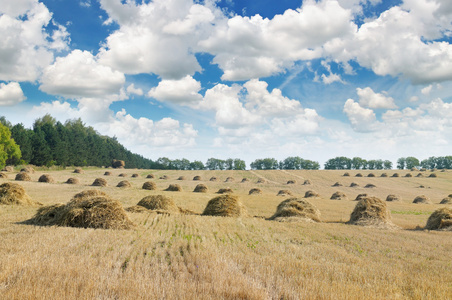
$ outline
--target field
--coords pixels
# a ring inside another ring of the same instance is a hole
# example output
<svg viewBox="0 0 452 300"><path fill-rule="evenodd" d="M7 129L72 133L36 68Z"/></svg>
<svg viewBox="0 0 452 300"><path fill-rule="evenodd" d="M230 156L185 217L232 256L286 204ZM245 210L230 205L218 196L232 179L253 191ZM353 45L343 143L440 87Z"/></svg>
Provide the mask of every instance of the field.
<svg viewBox="0 0 452 300"><path fill-rule="evenodd" d="M423 172L424 177L403 177L407 172L416 175L420 172L399 171L360 171L364 177L355 177L358 171L349 171L350 177L343 177L343 171L206 171L109 170L113 176L103 176L106 169L86 168L84 174L73 174L73 169L61 170L40 170L31 175L32 182L19 182L31 197L45 205L68 202L74 194L87 189L100 189L121 202L125 208L135 204L146 195L164 194L171 196L179 206L200 213L219 188L231 187L253 217L245 218L211 217L195 215L174 215L150 213L127 213L136 226L134 230L110 230L36 226L21 224L36 213L37 207L0 205L0 299L452 299L452 231L422 231L430 214L444 205L438 203L451 192L452 172L435 172L438 178L429 178L430 171ZM387 202L392 214L392 222L401 229L389 230L345 224L357 202L353 201L359 193L366 193L384 200L389 193L403 197L401 202ZM301 198L307 190L315 190L322 197L308 200L321 211L322 223L268 221L279 203L287 197L275 196L280 189L288 189ZM140 188L150 173L156 176L157 191L144 190ZM37 178L44 173L53 175L57 183L39 183ZM434 204L412 204L413 199L419 195L426 195ZM349 200L334 201L329 199L335 191L343 191ZM92 182L99 177L105 178L109 185L105 187L91 187ZM183 192L163 192L172 182L182 186ZM199 182L208 186L209 193L193 193L194 188ZM123 180L131 182L132 188L117 188L117 183ZM63 183L70 177L80 178L80 184L72 185ZM248 191L256 186L262 190L262 195L248 195ZM7 179L0 179L0 183L13 182L16 172L10 172ZM195 175L201 176L202 181L192 181ZM374 184L376 188L363 188L368 183ZM264 178L267 182L256 184L258 178ZM234 177L234 182L224 182L227 177ZM396 172L402 175L396 179L390 176ZM218 177L218 182L208 181L213 176ZM307 178L313 185L302 185ZM120 173L128 174L127 178L117 177ZM139 178L130 178L133 173L139 173ZM343 186L331 187L336 182L340 182ZM352 182L358 183L358 187L349 187ZM389 177L379 177L384 172L388 173ZM185 176L187 180L176 180L180 176ZM296 184L287 184L287 180L294 180ZM167 174L168 180L158 178ZM377 177L366 177L373 172ZM249 178L247 182L241 183L243 178Z"/></svg>

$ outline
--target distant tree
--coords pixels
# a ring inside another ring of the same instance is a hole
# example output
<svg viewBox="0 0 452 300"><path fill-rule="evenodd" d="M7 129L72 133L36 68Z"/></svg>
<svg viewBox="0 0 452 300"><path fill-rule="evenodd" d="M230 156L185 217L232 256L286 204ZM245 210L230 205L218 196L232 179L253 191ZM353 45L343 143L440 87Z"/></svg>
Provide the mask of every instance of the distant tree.
<svg viewBox="0 0 452 300"><path fill-rule="evenodd" d="M171 162L172 162L169 158L165 157L159 157L156 162L159 167L159 168L164 169L170 169L171 167Z"/></svg>
<svg viewBox="0 0 452 300"><path fill-rule="evenodd" d="M307 169L311 170L314 169L319 169L320 166L318 162L303 159L303 158L297 156L295 157L289 157L285 159L279 163L279 168L282 169L296 170Z"/></svg>
<svg viewBox="0 0 452 300"><path fill-rule="evenodd" d="M23 124L20 123L15 125L11 128L11 137L13 137L16 143L20 148L22 155L21 159L23 160L23 163L29 163L32 159L33 154L33 150L32 141L33 131L24 127Z"/></svg>
<svg viewBox="0 0 452 300"><path fill-rule="evenodd" d="M279 164L277 160L274 158L266 158L262 159L257 159L253 162L250 165L251 169L260 170L272 170L277 169L279 168Z"/></svg>
<svg viewBox="0 0 452 300"><path fill-rule="evenodd" d="M351 161L351 169L355 169L358 170L366 167L367 163L367 161L359 157L354 157Z"/></svg>
<svg viewBox="0 0 452 300"><path fill-rule="evenodd" d="M194 161L190 163L190 169L193 170L201 170L205 169L205 168L204 164L200 161Z"/></svg>
<svg viewBox="0 0 452 300"><path fill-rule="evenodd" d="M352 165L352 160L346 157L335 157L337 158L330 159L326 162L324 168L327 169L336 170L351 169Z"/></svg>
<svg viewBox="0 0 452 300"><path fill-rule="evenodd" d="M406 159L402 157L398 159L397 162L397 169L403 170L404 168L405 170L406 163Z"/></svg>
<svg viewBox="0 0 452 300"><path fill-rule="evenodd" d="M420 163L418 159L414 157L407 157L405 158L406 168L409 169L414 168L420 166Z"/></svg>
<svg viewBox="0 0 452 300"><path fill-rule="evenodd" d="M246 168L246 162L243 160L237 158L235 159L234 160L234 170L245 170Z"/></svg>
<svg viewBox="0 0 452 300"><path fill-rule="evenodd" d="M383 163L384 167L384 169L388 170L392 169L393 164L392 163L391 161L387 160L386 159Z"/></svg>
<svg viewBox="0 0 452 300"><path fill-rule="evenodd" d="M0 168L3 168L7 164L15 164L20 161L21 156L21 152L19 147L11 137L11 133L8 127L0 123Z"/></svg>
<svg viewBox="0 0 452 300"><path fill-rule="evenodd" d="M207 169L212 170L224 170L225 168L225 161L220 159L213 158L209 158L206 163L205 165Z"/></svg>

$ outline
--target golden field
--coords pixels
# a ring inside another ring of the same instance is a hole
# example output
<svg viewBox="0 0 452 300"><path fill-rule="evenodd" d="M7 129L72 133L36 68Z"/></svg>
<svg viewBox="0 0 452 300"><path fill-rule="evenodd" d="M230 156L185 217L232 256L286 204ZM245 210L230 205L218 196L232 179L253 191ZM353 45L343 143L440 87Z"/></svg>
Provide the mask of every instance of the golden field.
<svg viewBox="0 0 452 300"><path fill-rule="evenodd" d="M74 174L73 169L59 170L40 170L33 174L30 182L13 181L17 172L10 172L7 179L0 179L0 183L13 182L21 184L31 198L46 205L68 202L74 194L89 189L100 189L127 207L134 205L145 196L160 194L171 196L179 207L202 213L208 201L216 196L215 192L220 188L231 187L253 217L246 218L211 217L196 215L174 215L150 213L126 213L137 226L132 230L109 230L35 226L21 224L36 213L37 207L0 205L0 299L452 299L452 231L422 231L430 214L442 206L440 200L452 193L452 172L435 172L438 178L427 178L431 171L423 172L424 177L403 177L407 172L415 176L420 172L399 171L348 171L351 177L342 176L346 171L181 171L110 169L112 176L103 176L107 169L85 168L85 174ZM401 202L387 202L393 221L401 229L389 230L345 224L357 202L353 201L359 193L366 193L384 200L389 193L403 197ZM321 211L322 223L292 222L279 222L264 220L274 214L278 204L287 197L276 196L277 191L288 188L296 197L303 197L306 190L315 190L321 197L308 200ZM419 195L426 195L434 204L412 204L413 199ZM157 184L158 191L141 190L142 183L150 180ZM336 191L344 192L349 200L336 201L328 199ZM43 174L50 174L56 179L55 183L39 183L38 178ZM95 178L105 178L108 183L108 187L90 187ZM180 184L184 192L167 192L162 190L175 183ZM198 183L207 185L209 193L192 193ZM116 188L117 183L126 179L132 184L132 188ZM78 177L81 184L71 185L63 183L70 177ZM248 190L256 187L262 190L262 195L248 195ZM202 177L201 181L191 180L196 174ZM363 188L368 183L374 184L377 188ZM213 176L218 177L217 183L208 181ZM256 184L258 178L264 178L267 182ZM234 182L224 182L227 177L234 177ZM151 173L155 175L155 179L144 178ZM307 178L313 185L302 185ZM133 173L139 173L139 178L130 178ZM359 187L349 187L352 182L358 183ZM331 187L338 181L344 186ZM117 177L121 173L127 173L128 177ZM397 172L401 177L396 178L390 176ZM185 176L187 180L176 180L180 176ZM379 176L386 172L389 177L383 178ZM242 178L249 178L247 182L241 184ZM372 172L377 177L365 177ZM158 179L167 174L168 180ZM364 177L354 177L359 172ZM294 179L295 184L285 184Z"/></svg>

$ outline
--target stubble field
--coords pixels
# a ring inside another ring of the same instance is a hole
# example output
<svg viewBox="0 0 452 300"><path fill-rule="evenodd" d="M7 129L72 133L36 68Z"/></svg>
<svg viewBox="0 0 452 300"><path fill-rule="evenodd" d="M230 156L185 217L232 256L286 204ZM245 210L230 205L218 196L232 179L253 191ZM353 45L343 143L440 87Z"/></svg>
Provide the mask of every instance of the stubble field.
<svg viewBox="0 0 452 300"><path fill-rule="evenodd" d="M423 172L423 177L403 177L410 171L360 171L363 177L355 177L358 171L349 171L351 177L343 177L344 171L193 171L111 170L112 176L103 176L106 169L86 168L84 174L74 174L72 169L56 171L41 170L31 175L33 181L23 182L14 181L15 172L10 172L7 179L0 179L0 183L13 182L21 184L33 199L46 205L68 202L74 194L89 189L99 189L121 202L125 208L136 205L144 196L162 194L172 197L178 206L200 213L219 188L231 187L253 217L245 218L215 217L195 215L143 213L126 213L137 226L131 230L111 230L37 226L21 224L36 213L37 207L0 205L0 299L448 299L452 298L452 231L422 231L431 212L443 206L439 201L451 193L452 172L435 172L437 178L429 178L431 171ZM387 202L393 221L401 229L389 230L345 224L357 202L352 200L363 192L384 200L388 194L397 194L403 199L398 202ZM296 196L301 198L308 189L320 193L320 198L309 199L321 212L322 223L268 221L279 203L288 197L275 196L282 189L290 190ZM421 194L430 198L433 204L412 204L413 199ZM349 200L334 201L328 198L336 191L344 192ZM148 180L154 181L158 187L156 191L142 190L142 184ZM41 174L51 174L57 183L38 183ZM95 178L106 178L108 187L90 187ZM208 193L194 193L193 189L200 182L209 188ZM162 191L175 182L183 188L182 192ZM117 183L126 179L132 184L132 188L117 188ZM80 184L72 185L63 183L70 177L79 177ZM262 195L248 195L248 190L256 187L262 190ZM363 188L368 183L374 184L376 188ZM235 182L224 182L227 177L233 177ZM197 175L202 176L200 181L191 180ZM155 179L145 178L150 173L155 175ZM395 172L402 176L397 178L390 177ZM218 178L217 182L208 181L213 176ZM344 186L331 187L337 181ZM302 185L308 178L312 185ZM259 178L266 179L265 183L257 183ZM117 177L121 173L127 173L128 177ZM187 180L177 180L179 176L185 176ZM138 173L139 177L131 178L132 173ZM381 173L387 173L389 177L381 177ZM366 177L372 172L377 177ZM349 187L353 181L358 187ZM167 174L168 179L158 179ZM296 184L286 184L293 179Z"/></svg>

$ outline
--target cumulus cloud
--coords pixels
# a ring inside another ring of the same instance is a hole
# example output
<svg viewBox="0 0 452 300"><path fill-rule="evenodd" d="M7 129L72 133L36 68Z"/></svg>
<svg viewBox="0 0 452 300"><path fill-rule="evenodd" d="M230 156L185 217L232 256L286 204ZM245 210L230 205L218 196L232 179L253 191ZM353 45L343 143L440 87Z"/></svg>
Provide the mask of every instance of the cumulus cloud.
<svg viewBox="0 0 452 300"><path fill-rule="evenodd" d="M375 109L393 109L398 107L395 104L394 99L385 95L381 93L376 93L369 87L363 88L365 89L357 88L356 90L359 97L359 104L364 107Z"/></svg>
<svg viewBox="0 0 452 300"><path fill-rule="evenodd" d="M28 0L13 1L1 0L0 5L0 35L2 38L2 43L0 43L0 80L11 81L35 81L40 75L43 68L50 64L53 60L54 51L59 51L67 49L69 40L69 36L64 26L55 24L58 28L49 33L46 29L52 19L52 15L44 4L34 0Z"/></svg>
<svg viewBox="0 0 452 300"><path fill-rule="evenodd" d="M140 88L135 88L135 86L133 83L129 85L126 90L129 95L135 95L142 96L144 94L142 89Z"/></svg>
<svg viewBox="0 0 452 300"><path fill-rule="evenodd" d="M0 106L9 106L14 105L21 102L26 99L21 88L19 83L15 82L11 82L7 84L3 83L0 83Z"/></svg>
<svg viewBox="0 0 452 300"><path fill-rule="evenodd" d="M361 107L359 103L356 102L352 99L348 99L345 103L343 111L347 116L350 122L353 129L357 132L368 132L377 131L379 124L376 118L375 112L371 109Z"/></svg>
<svg viewBox="0 0 452 300"><path fill-rule="evenodd" d="M87 51L75 50L65 57L60 57L56 59L55 63L45 68L41 81L40 89L45 92L52 94L61 95L68 98L79 97L98 97L118 93L125 81L125 75L117 71L113 71L110 67L99 64L93 55Z"/></svg>
<svg viewBox="0 0 452 300"><path fill-rule="evenodd" d="M153 88L148 92L148 96L156 99L161 102L167 102L175 104L184 105L196 105L202 100L202 96L198 93L201 89L201 83L197 81L189 75L188 75L183 78L179 80L163 80L159 82L158 86Z"/></svg>

